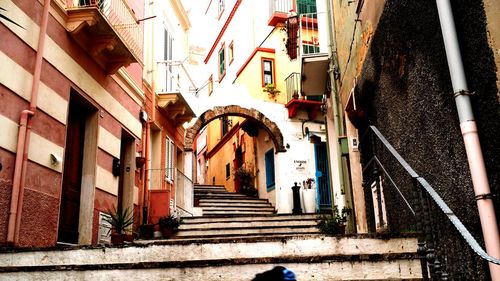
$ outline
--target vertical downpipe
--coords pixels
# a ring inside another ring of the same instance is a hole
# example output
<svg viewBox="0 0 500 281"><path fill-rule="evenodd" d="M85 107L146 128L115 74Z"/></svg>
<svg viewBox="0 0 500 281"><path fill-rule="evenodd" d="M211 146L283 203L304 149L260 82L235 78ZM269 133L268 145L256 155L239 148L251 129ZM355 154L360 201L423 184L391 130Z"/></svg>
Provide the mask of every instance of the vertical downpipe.
<svg viewBox="0 0 500 281"><path fill-rule="evenodd" d="M19 231L20 227L23 203L25 178L28 159L29 146L31 123L31 119L36 113L41 71L42 66L46 34L49 12L50 0L45 0L39 34L39 38L32 84L30 107L29 110L23 110L21 114L17 146L11 201L8 221L7 242L10 245L17 246L19 239Z"/></svg>
<svg viewBox="0 0 500 281"><path fill-rule="evenodd" d="M443 37L452 84L462 133L469 165L474 190L476 198L481 225L487 253L491 256L496 258L500 258L500 241L496 217L491 193L481 149L476 124L471 105L461 56L451 6L449 0L436 0ZM500 281L500 265L489 263L490 274L493 281Z"/></svg>

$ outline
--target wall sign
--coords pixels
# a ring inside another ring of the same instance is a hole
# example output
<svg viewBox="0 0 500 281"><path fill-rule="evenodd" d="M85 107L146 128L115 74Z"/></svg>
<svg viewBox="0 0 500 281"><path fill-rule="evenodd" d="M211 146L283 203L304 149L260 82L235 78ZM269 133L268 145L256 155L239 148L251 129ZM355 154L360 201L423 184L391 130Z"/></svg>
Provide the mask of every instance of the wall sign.
<svg viewBox="0 0 500 281"><path fill-rule="evenodd" d="M302 174L306 174L306 173L308 169L308 161L306 160L293 160L294 172L297 173Z"/></svg>

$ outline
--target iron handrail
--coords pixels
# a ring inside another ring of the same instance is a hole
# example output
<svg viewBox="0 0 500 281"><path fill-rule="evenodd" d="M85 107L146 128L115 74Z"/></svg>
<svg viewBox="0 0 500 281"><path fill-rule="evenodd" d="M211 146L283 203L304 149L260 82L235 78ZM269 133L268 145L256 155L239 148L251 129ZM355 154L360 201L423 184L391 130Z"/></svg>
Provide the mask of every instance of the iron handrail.
<svg viewBox="0 0 500 281"><path fill-rule="evenodd" d="M369 127L374 134L375 134L390 153L408 173L413 178L418 181L423 188L446 216L471 248L478 256L487 261L494 264L500 265L500 259L495 258L487 254L485 250L481 247L477 241L454 213L429 183L424 178L419 176L403 158L394 148L375 126L371 125ZM379 161L377 164L381 164ZM386 175L385 169L384 172Z"/></svg>

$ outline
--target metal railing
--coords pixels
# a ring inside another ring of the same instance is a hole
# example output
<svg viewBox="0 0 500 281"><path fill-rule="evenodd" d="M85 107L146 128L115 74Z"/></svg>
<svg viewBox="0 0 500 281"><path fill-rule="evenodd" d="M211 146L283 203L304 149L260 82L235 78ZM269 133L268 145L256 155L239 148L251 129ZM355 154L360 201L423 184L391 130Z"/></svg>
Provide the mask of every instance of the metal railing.
<svg viewBox="0 0 500 281"><path fill-rule="evenodd" d="M287 98L287 102L295 98L299 98L301 94L301 74L296 72L292 72L285 80Z"/></svg>
<svg viewBox="0 0 500 281"><path fill-rule="evenodd" d="M284 13L286 14L293 10L294 10L294 0L270 0L269 3L269 7L270 15L272 15L275 13Z"/></svg>
<svg viewBox="0 0 500 281"><path fill-rule="evenodd" d="M486 265L481 259L496 264L500 264L500 260L489 256L440 196L426 180L418 175L385 138L375 126L369 126L360 143L363 171L363 183L369 230L373 232L414 232L418 234L418 247L417 251L421 260L423 280L444 280L477 280L478 267L483 266L487 272Z"/></svg>
<svg viewBox="0 0 500 281"><path fill-rule="evenodd" d="M156 92L160 93L189 92L195 92L196 88L194 83L192 79L184 65L182 61L165 60L167 61L157 61L157 67Z"/></svg>
<svg viewBox="0 0 500 281"><path fill-rule="evenodd" d="M177 170L176 174L175 185L176 190L175 191L175 200L177 209L180 209L181 216L193 216L194 189L193 181L181 172L182 171Z"/></svg>
<svg viewBox="0 0 500 281"><path fill-rule="evenodd" d="M138 23L134 13L124 0L66 0L66 9L74 9L94 7L103 15L132 53L142 62L143 57L143 33L142 29Z"/></svg>
<svg viewBox="0 0 500 281"><path fill-rule="evenodd" d="M287 103L291 101L293 99L302 99L305 97L302 97L301 92L301 74L296 72L292 72L286 79L285 77L285 82L287 98ZM304 98L310 101L322 101L323 97L322 95L309 95Z"/></svg>

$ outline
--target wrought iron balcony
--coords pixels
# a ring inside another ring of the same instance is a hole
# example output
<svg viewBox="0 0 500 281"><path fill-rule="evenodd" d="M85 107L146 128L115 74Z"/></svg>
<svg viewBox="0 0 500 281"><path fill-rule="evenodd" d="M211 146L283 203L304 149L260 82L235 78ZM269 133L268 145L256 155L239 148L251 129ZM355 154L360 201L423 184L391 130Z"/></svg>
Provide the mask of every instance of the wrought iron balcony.
<svg viewBox="0 0 500 281"><path fill-rule="evenodd" d="M288 110L288 118L294 118L299 110L303 110L307 111L310 119L315 119L320 111L322 103L322 95L310 96L305 96L301 90L301 73L293 72L285 79L287 99L287 103L285 106Z"/></svg>
<svg viewBox="0 0 500 281"><path fill-rule="evenodd" d="M157 62L156 83L156 92L158 96L158 106L165 112L166 117L174 121L176 125L180 125L185 122L189 121L196 116L186 100L184 95L188 93L196 90L194 83L181 61L162 61Z"/></svg>
<svg viewBox="0 0 500 281"><path fill-rule="evenodd" d="M182 61L167 60L163 61L158 61L157 64L156 89L155 89L157 93L173 93L177 92L181 93L194 92L196 88L192 79L184 65Z"/></svg>
<svg viewBox="0 0 500 281"><path fill-rule="evenodd" d="M132 9L128 6L124 0L67 0L65 4L68 16L66 28L81 47L85 49L108 74L114 74L121 66L127 66L131 63L137 62L142 63L143 51L143 33L138 21Z"/></svg>
<svg viewBox="0 0 500 281"><path fill-rule="evenodd" d="M270 0L269 3L269 13L270 17L268 21L268 25L271 26L275 26L279 23L284 23L287 19L291 11L296 11L296 2L293 0Z"/></svg>

